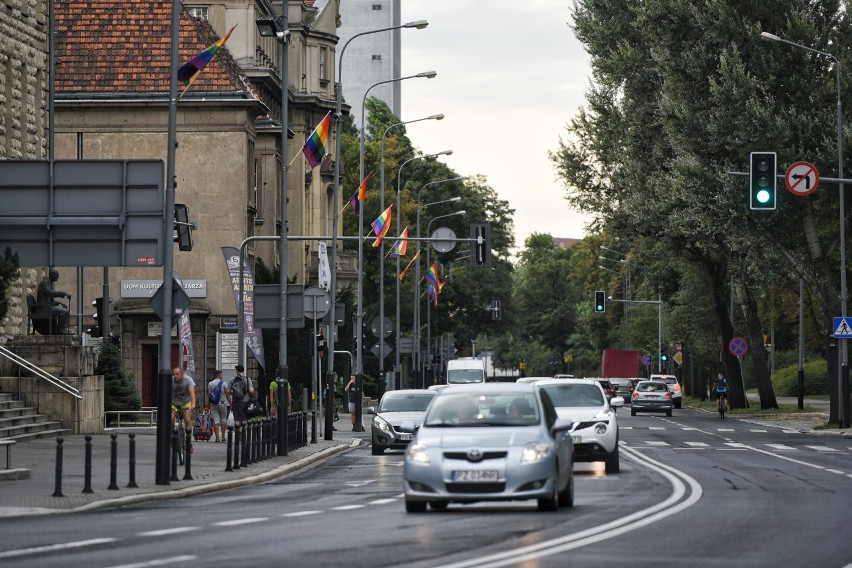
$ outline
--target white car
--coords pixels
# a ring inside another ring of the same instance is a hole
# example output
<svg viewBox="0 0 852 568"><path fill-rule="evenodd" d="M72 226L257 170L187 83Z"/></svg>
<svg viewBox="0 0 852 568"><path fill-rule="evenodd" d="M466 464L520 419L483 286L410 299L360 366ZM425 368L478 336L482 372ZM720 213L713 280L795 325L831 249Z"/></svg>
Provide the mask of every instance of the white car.
<svg viewBox="0 0 852 568"><path fill-rule="evenodd" d="M618 443L619 439L617 416L614 409L624 405L624 399L619 396L613 397L608 403L606 394L598 382L580 379L551 379L535 382L536 387L546 394L555 407L559 418L571 419L574 423L570 432L574 445L574 460L587 462L604 461L607 474L617 472L620 468Z"/></svg>
<svg viewBox="0 0 852 568"><path fill-rule="evenodd" d="M675 375L657 374L652 374L649 380L661 381L666 383L671 393L674 406L674 408L679 409L682 407L682 388Z"/></svg>

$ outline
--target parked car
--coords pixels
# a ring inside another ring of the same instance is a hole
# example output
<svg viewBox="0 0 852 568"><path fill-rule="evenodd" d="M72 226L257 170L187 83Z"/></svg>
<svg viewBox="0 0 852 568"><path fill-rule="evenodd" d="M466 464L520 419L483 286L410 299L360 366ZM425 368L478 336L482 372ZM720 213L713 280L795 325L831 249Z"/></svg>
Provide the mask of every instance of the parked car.
<svg viewBox="0 0 852 568"><path fill-rule="evenodd" d="M634 383L632 379L628 378L610 378L609 381L614 389L616 396L620 396L627 402L629 402L634 388Z"/></svg>
<svg viewBox="0 0 852 568"><path fill-rule="evenodd" d="M591 380L596 381L600 385L604 392L606 396L608 401L612 399L616 394L615 388L608 379L599 377L591 377L583 380Z"/></svg>
<svg viewBox="0 0 852 568"><path fill-rule="evenodd" d="M637 412L665 412L668 417L672 416L673 400L673 396L665 382L654 380L640 381L636 386L632 395L631 416L635 416Z"/></svg>
<svg viewBox="0 0 852 568"><path fill-rule="evenodd" d="M541 380L548 380L551 378L549 377L521 377L516 380L516 383L534 383Z"/></svg>
<svg viewBox="0 0 852 568"><path fill-rule="evenodd" d="M548 396L555 407L559 417L571 419L574 423L570 432L574 443L574 460L580 462L604 461L607 474L617 472L620 468L619 451L619 435L617 417L614 408L624 405L624 399L618 395L608 402L600 383L579 379L552 379L536 383L536 387L544 391Z"/></svg>
<svg viewBox="0 0 852 568"><path fill-rule="evenodd" d="M648 380L658 380L666 383L672 395L674 406L674 408L682 408L682 388L675 375L659 374L652 374Z"/></svg>
<svg viewBox="0 0 852 568"><path fill-rule="evenodd" d="M382 455L386 449L405 449L413 438L415 433L422 423L425 412L429 404L436 395L436 391L428 390L411 390L387 391L381 399L371 422L372 438L372 455Z"/></svg>
<svg viewBox="0 0 852 568"><path fill-rule="evenodd" d="M406 512L424 512L428 506L442 511L451 503L537 499L539 510L554 511L560 506L572 506L574 497L572 440L569 431L573 425L569 419L560 419L548 396L529 384L488 383L484 385L455 386L439 393L428 408L424 421L405 453L403 475Z"/></svg>

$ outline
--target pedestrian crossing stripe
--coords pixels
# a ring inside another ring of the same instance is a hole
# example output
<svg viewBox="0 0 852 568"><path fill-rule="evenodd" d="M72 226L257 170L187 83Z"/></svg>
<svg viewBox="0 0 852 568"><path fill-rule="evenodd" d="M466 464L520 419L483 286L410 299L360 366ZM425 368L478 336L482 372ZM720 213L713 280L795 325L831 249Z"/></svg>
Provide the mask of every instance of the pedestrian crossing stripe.
<svg viewBox="0 0 852 568"><path fill-rule="evenodd" d="M710 446L706 443L702 442L684 442L685 445L692 447L706 447Z"/></svg>
<svg viewBox="0 0 852 568"><path fill-rule="evenodd" d="M766 444L767 446L776 450L795 450L795 448L781 444Z"/></svg>
<svg viewBox="0 0 852 568"><path fill-rule="evenodd" d="M646 444L654 446L669 446L670 444L666 442L662 441L645 441Z"/></svg>
<svg viewBox="0 0 852 568"><path fill-rule="evenodd" d="M805 446L807 447L814 450L824 452L837 452L838 450L829 447L823 446Z"/></svg>
<svg viewBox="0 0 852 568"><path fill-rule="evenodd" d="M834 329L833 336L836 338L852 338L852 326L847 320L847 318L841 317L835 317L834 320Z"/></svg>

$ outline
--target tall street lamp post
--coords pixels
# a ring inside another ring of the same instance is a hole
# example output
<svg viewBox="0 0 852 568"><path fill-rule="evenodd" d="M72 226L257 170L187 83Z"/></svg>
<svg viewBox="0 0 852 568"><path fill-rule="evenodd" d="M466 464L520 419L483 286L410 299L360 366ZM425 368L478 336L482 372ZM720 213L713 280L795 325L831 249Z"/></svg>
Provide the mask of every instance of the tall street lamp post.
<svg viewBox="0 0 852 568"><path fill-rule="evenodd" d="M467 214L465 210L462 210L443 215L437 216L431 219L427 225L427 235L431 235L431 227L433 222L438 220L450 217L463 215ZM427 353L431 354L431 304L429 304L427 298ZM431 262L430 253L430 247L427 243L427 260L426 264L428 268ZM455 198L445 201L459 201L461 198ZM429 363L429 368L432 368L431 357ZM418 311L419 309L419 296L418 298Z"/></svg>
<svg viewBox="0 0 852 568"><path fill-rule="evenodd" d="M847 313L846 249L845 240L845 205L843 175L843 140L841 90L841 73L839 61L834 55L783 39L776 35L763 31L760 37L766 41L773 41L793 46L827 58L834 62L836 77L837 105L837 148L839 188L839 236L840 258L840 285L841 317L845 318ZM847 340L843 338L838 338L838 354L840 363L838 377L838 402L837 411L841 428L850 428L850 421Z"/></svg>
<svg viewBox="0 0 852 568"><path fill-rule="evenodd" d="M400 280L399 276L401 268L401 259L399 255L396 258L396 320L395 325L396 329L395 342L395 376L398 389L401 385L400 370L400 350L401 328L400 320L401 312L400 287ZM452 155L453 150L446 150L437 153L418 156L409 159L402 163L397 172L396 219L396 232L398 236L401 231L400 225L401 211L401 179L403 167L409 163L416 160L436 157L443 155Z"/></svg>
<svg viewBox="0 0 852 568"><path fill-rule="evenodd" d="M381 242L379 251L380 257L380 262L379 273L380 277L379 292L379 309L380 333L381 337L379 343L379 382L380 396L384 393L385 383L385 376L384 361L385 357L384 348L384 323L385 319L384 302L384 241ZM393 124L384 130L381 140L381 163L380 168L381 172L380 191L380 210L384 212L385 206L385 164L384 149L385 137L390 130L398 126L428 120L443 120L444 114L436 114L427 117Z"/></svg>
<svg viewBox="0 0 852 568"><path fill-rule="evenodd" d="M287 360L287 324L288 248L287 236L288 198L288 62L287 48L289 44L290 34L288 28L288 11L287 0L282 3L282 13L280 17L265 16L257 18L256 22L260 35L264 37L275 37L279 46L279 57L281 73L281 103L280 118L281 122L280 143L281 147L280 216L279 267L279 299L280 303L279 338L279 361L277 383L277 407L279 414L276 425L278 440L288 440L287 426L289 422L287 396L289 389L289 372ZM282 457L288 454L288 443L278 444L277 454Z"/></svg>
<svg viewBox="0 0 852 568"><path fill-rule="evenodd" d="M332 296L330 310L328 315L330 326L334 326L336 321L336 293L339 197L341 132L342 108L342 61L346 48L355 39L361 36L404 28L424 29L429 23L425 20L419 20L400 25L367 31L356 34L346 42L340 52L335 75L336 79L335 150L333 192L332 247L332 256L330 270L330 288ZM331 327L328 339L328 369L326 377L327 392L326 401L325 432L325 440L332 440L333 420L333 411L334 349L335 340L333 327ZM359 392L363 392L360 376L358 379Z"/></svg>

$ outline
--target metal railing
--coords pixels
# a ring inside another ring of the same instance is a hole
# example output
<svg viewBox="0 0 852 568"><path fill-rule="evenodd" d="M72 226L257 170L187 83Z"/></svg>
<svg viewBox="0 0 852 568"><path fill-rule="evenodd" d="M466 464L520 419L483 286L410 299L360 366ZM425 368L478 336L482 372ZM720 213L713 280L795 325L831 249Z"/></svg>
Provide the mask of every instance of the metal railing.
<svg viewBox="0 0 852 568"><path fill-rule="evenodd" d="M141 415L148 415L148 426L152 427L156 425L157 407L144 407L140 410L136 411L127 410L109 411L105 411L105 425L112 428L110 418L115 417L115 427L121 427L122 423L121 419L122 415L132 415L134 418ZM134 419L132 422L125 421L125 426L136 426L145 425L144 422L140 423L139 421Z"/></svg>
<svg viewBox="0 0 852 568"><path fill-rule="evenodd" d="M0 355L2 355L20 367L28 371L70 395L79 400L83 398L78 389L47 372L2 346L0 346ZM21 393L19 392L19 398Z"/></svg>

